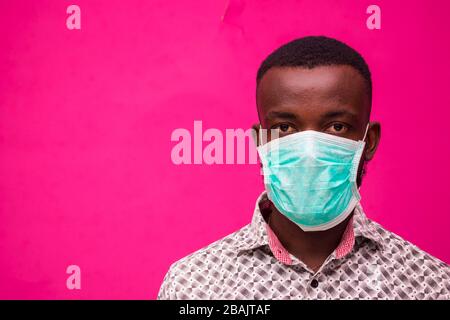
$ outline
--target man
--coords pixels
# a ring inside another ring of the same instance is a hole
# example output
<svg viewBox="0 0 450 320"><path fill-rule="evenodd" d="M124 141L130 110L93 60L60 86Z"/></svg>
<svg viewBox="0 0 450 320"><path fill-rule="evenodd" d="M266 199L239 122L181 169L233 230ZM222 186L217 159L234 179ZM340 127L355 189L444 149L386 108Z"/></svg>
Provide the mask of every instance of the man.
<svg viewBox="0 0 450 320"><path fill-rule="evenodd" d="M359 189L364 171L364 164L373 158L380 139L380 123L370 121L372 86L370 71L363 58L354 50L342 42L326 37L305 37L286 44L267 57L258 70L256 99L260 124L254 127L258 132L258 150L263 169L266 191L258 198L251 224L224 238L178 261L170 267L159 292L158 299L450 299L450 267L443 262L431 256L367 218L359 202Z"/></svg>

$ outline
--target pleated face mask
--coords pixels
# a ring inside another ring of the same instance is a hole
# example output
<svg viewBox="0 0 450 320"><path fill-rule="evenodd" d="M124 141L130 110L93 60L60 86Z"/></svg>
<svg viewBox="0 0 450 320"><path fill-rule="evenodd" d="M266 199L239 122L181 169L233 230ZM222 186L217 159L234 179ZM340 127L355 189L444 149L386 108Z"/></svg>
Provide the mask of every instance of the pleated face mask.
<svg viewBox="0 0 450 320"><path fill-rule="evenodd" d="M364 140L367 133L368 125L363 140L357 141L311 130L296 133L271 141L257 148L262 165L265 186L268 196L279 212L295 223L304 231L318 231L327 230L337 225L348 217L360 200L360 195L356 181L358 168L365 144Z"/></svg>

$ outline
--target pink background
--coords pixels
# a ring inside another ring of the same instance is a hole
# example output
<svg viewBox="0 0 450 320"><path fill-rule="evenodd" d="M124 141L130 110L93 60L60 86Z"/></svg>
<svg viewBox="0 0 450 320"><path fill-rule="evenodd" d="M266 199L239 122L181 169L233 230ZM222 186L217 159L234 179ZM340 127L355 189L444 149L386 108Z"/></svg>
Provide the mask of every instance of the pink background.
<svg viewBox="0 0 450 320"><path fill-rule="evenodd" d="M229 1L225 0L181 1L56 1L1 1L0 12L0 298L51 299L155 298L165 272L174 261L236 230L250 221L256 197L264 189L257 165L173 165L169 155L175 143L170 141L171 132L177 128L192 129L194 120L203 120L203 128L247 128L257 120L255 105L255 74L262 59L281 44L300 36L323 34L343 40L361 52L371 67L374 85L373 119L382 122L382 139L378 153L370 165L362 190L364 206L368 216L446 262L450 262L450 203L449 96L450 52L448 15L449 1L293 1ZM82 30L66 29L66 7L73 3L81 6ZM382 13L381 30L367 30L365 9L372 4L380 5ZM82 272L82 290L66 289L66 266L78 264Z"/></svg>

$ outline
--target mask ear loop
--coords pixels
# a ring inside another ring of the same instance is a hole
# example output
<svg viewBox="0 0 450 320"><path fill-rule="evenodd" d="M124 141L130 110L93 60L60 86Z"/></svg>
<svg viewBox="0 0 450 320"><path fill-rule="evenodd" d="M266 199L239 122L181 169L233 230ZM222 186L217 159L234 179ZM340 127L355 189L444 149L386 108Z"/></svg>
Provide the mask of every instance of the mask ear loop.
<svg viewBox="0 0 450 320"><path fill-rule="evenodd" d="M370 122L369 122L366 127L365 133L363 139L360 141L364 142L365 142L365 141L368 131L370 124ZM358 187L358 193L359 191L361 186ZM363 156L362 154L361 157Z"/></svg>
<svg viewBox="0 0 450 320"><path fill-rule="evenodd" d="M360 141L365 141L368 131L370 124L370 122L369 122L366 127L365 133L363 139Z"/></svg>

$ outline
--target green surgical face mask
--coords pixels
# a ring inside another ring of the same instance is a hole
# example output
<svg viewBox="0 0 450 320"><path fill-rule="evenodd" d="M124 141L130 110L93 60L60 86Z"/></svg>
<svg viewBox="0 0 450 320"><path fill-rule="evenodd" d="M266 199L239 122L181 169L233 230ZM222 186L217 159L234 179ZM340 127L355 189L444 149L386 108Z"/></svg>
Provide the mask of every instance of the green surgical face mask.
<svg viewBox="0 0 450 320"><path fill-rule="evenodd" d="M262 165L265 187L269 198L279 211L305 231L320 231L329 229L337 225L348 217L360 199L360 194L356 183L357 173L365 142L368 125L363 140L357 141L315 131L303 131L273 140L257 148Z"/></svg>

